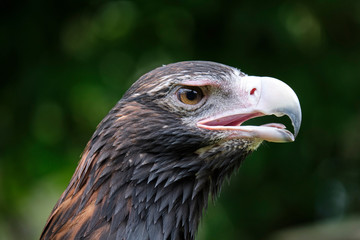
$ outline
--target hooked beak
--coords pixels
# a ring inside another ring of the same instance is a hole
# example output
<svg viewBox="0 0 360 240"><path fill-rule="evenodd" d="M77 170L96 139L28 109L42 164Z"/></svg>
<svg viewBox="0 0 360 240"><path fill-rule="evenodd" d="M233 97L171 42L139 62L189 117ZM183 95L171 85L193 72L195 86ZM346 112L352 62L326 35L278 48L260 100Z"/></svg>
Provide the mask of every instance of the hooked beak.
<svg viewBox="0 0 360 240"><path fill-rule="evenodd" d="M238 87L239 85L238 97L243 104L239 107L233 106L231 109L211 117L202 120L197 123L197 126L209 130L230 131L233 138L255 138L272 142L291 142L295 140L300 128L302 115L299 101L294 91L287 85L278 79L267 77L245 76L239 80ZM289 132L283 124L276 123L272 123L256 126L243 125L244 121L257 117L265 116L267 115L273 115L280 117L285 115L289 117L294 128L294 133Z"/></svg>

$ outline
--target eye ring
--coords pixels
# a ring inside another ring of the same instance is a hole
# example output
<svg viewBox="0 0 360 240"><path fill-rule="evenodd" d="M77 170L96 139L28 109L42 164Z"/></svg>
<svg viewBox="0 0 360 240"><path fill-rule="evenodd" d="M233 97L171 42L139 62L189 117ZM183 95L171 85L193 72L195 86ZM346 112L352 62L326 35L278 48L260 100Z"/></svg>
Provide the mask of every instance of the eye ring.
<svg viewBox="0 0 360 240"><path fill-rule="evenodd" d="M176 91L176 96L179 101L187 105L195 105L199 103L204 98L204 94L201 88L200 87L192 86L183 86Z"/></svg>

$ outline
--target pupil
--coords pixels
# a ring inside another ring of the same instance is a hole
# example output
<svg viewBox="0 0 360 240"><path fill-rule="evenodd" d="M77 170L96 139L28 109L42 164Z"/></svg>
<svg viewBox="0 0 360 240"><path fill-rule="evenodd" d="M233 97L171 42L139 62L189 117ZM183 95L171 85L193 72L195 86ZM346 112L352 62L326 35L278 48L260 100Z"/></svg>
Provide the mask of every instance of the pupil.
<svg viewBox="0 0 360 240"><path fill-rule="evenodd" d="M188 100L192 101L196 99L197 97L197 92L193 90L189 90L188 92L187 90L186 96Z"/></svg>

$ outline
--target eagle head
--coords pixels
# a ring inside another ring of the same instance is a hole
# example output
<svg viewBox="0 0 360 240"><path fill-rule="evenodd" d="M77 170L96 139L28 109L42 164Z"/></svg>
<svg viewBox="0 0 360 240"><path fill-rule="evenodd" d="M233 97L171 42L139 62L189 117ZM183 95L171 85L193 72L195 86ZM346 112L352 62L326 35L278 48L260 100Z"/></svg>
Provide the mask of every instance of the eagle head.
<svg viewBox="0 0 360 240"><path fill-rule="evenodd" d="M298 99L293 90L283 82L274 78L249 76L237 69L218 63L202 61L190 61L165 65L148 72L135 82L98 126L87 146L69 185L54 208L42 234L42 239L145 239L193 239L203 211L207 205L209 195L216 196L223 182L262 141L279 142L293 142L299 130L301 122L301 111ZM268 115L289 116L294 129L293 133L286 129L285 125L278 123L269 123L258 126L246 125L247 120Z"/></svg>

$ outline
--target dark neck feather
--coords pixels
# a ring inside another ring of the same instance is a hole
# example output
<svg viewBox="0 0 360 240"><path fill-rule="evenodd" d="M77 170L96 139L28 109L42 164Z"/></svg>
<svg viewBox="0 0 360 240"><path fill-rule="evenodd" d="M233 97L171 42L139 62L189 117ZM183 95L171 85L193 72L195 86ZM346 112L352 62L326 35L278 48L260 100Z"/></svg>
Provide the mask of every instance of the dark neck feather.
<svg viewBox="0 0 360 240"><path fill-rule="evenodd" d="M123 239L127 240L138 239L194 239L203 212L207 206L209 195L216 196L219 191L223 181L227 177L238 167L249 152L230 151L222 152L223 146L212 146L209 151L196 152L198 149L205 146L201 139L189 129L181 129L179 122L172 117L165 119L158 117L156 122L150 123L146 122L147 115L141 116L137 115L138 123L125 121L134 111L131 104L127 111L123 108L124 115L115 114L119 110L114 108L99 126L85 150L81 161L68 187L55 207L40 239L74 238L89 239ZM139 131L136 127L141 127L142 134L138 137ZM161 128L165 125L169 125L170 130Z"/></svg>

